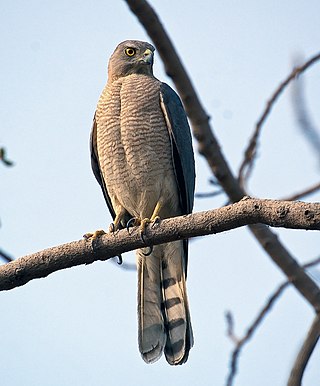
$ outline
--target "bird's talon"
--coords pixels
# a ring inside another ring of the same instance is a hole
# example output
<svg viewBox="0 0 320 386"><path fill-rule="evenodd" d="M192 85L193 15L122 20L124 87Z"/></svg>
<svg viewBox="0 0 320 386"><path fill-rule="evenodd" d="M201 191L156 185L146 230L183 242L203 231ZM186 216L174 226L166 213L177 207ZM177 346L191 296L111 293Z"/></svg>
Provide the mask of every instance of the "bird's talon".
<svg viewBox="0 0 320 386"><path fill-rule="evenodd" d="M149 249L148 252L144 253L144 252L141 253L145 256L150 256L153 251L153 246L149 246L148 249Z"/></svg>
<svg viewBox="0 0 320 386"><path fill-rule="evenodd" d="M127 221L126 228L128 233L130 233L129 228L131 227L135 227L133 226L139 225L140 220L136 217L131 218L128 222Z"/></svg>
<svg viewBox="0 0 320 386"><path fill-rule="evenodd" d="M109 233L115 233L116 228L115 230L115 225L112 221L112 223L110 223L109 228Z"/></svg>
<svg viewBox="0 0 320 386"><path fill-rule="evenodd" d="M122 256L121 254L117 256L118 260L117 263L118 265L122 265L123 261Z"/></svg>
<svg viewBox="0 0 320 386"><path fill-rule="evenodd" d="M144 232L142 231L140 231L140 237L144 244L146 244L146 242L144 238Z"/></svg>
<svg viewBox="0 0 320 386"><path fill-rule="evenodd" d="M159 225L161 220L160 216L156 216L153 220L152 227L151 225L152 229L155 225Z"/></svg>
<svg viewBox="0 0 320 386"><path fill-rule="evenodd" d="M151 220L149 218L145 218L141 221L140 226L140 232L141 234L145 233L146 228L149 223L151 223Z"/></svg>

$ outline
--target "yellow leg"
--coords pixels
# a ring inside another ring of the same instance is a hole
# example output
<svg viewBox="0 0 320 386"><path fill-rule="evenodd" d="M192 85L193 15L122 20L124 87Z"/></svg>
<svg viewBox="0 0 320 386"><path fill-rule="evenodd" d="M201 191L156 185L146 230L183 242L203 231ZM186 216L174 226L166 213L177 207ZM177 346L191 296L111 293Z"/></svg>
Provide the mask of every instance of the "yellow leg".
<svg viewBox="0 0 320 386"><path fill-rule="evenodd" d="M141 234L143 234L145 230L147 225L153 222L155 223L160 221L159 213L162 207L162 204L160 200L159 200L156 205L154 209L153 213L150 219L148 218L144 218L140 223L140 228Z"/></svg>
<svg viewBox="0 0 320 386"><path fill-rule="evenodd" d="M153 221L158 221L160 219L159 214L160 211L162 207L162 205L161 201L158 201L155 208L150 220Z"/></svg>

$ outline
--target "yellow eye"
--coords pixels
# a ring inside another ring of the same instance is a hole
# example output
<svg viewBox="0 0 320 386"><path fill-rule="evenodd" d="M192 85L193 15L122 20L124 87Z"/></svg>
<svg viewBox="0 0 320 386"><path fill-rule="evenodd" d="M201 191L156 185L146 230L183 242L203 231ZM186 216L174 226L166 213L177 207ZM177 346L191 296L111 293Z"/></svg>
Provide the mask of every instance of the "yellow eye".
<svg viewBox="0 0 320 386"><path fill-rule="evenodd" d="M126 48L125 51L126 55L130 57L134 56L136 52L137 51L133 48Z"/></svg>

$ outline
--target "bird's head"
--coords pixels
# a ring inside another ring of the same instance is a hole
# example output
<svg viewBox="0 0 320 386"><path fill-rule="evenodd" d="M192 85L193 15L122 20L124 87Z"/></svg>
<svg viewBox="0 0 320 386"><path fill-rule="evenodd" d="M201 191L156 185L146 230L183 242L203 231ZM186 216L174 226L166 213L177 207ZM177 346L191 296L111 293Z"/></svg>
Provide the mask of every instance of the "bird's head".
<svg viewBox="0 0 320 386"><path fill-rule="evenodd" d="M126 40L118 45L110 58L108 68L108 73L109 79L113 80L125 76L133 74L138 74L153 75L152 66L153 68L154 47L150 44L146 42L134 40Z"/></svg>

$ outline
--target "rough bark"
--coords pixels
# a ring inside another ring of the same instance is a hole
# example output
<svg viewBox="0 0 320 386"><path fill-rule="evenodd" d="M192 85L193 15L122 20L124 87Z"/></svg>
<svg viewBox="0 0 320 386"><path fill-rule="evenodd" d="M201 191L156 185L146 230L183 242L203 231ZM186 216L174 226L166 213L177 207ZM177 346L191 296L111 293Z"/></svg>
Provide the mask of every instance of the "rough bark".
<svg viewBox="0 0 320 386"><path fill-rule="evenodd" d="M122 230L113 234L107 234L94 239L76 241L48 249L26 256L4 265L0 266L0 290L8 290L25 284L33 279L45 277L54 272L63 269L83 264L90 264L98 260L105 260L131 250L148 246L176 240L218 233L240 227L249 224L262 223L270 226L294 229L320 230L320 203L313 203L267 200L245 197L240 201L222 208L164 220L152 226L148 226L142 241L139 229L135 228L128 234L127 230ZM303 288L307 299L313 304L319 304L318 294L309 289L307 281ZM294 285L295 278L300 275L300 266L290 264L290 278Z"/></svg>

